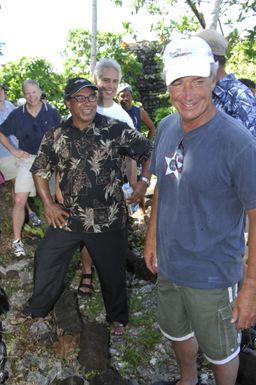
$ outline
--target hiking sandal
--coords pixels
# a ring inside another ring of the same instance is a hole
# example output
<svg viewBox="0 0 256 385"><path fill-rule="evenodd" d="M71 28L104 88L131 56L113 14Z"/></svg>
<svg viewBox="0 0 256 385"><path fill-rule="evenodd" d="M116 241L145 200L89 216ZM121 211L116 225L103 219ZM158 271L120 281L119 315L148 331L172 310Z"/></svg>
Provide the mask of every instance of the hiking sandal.
<svg viewBox="0 0 256 385"><path fill-rule="evenodd" d="M91 273L89 274L81 274L81 277L80 282L78 287L77 292L80 296L87 296L92 294L93 288L92 280L93 278L93 274ZM90 283L84 283L84 281L85 279L90 280ZM83 288L90 289L85 291L84 292Z"/></svg>
<svg viewBox="0 0 256 385"><path fill-rule="evenodd" d="M113 321L110 326L111 334L115 336L121 336L125 334L125 325L119 322L115 321Z"/></svg>

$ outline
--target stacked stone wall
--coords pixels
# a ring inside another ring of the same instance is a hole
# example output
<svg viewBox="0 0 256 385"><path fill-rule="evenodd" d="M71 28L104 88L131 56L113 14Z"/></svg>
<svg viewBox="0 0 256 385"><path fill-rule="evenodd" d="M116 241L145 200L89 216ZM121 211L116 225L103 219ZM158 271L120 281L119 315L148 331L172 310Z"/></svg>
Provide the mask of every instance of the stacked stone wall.
<svg viewBox="0 0 256 385"><path fill-rule="evenodd" d="M141 43L132 44L127 47L138 56L138 61L142 63L142 71L141 75L137 80L136 85L136 89L140 95L140 101L149 114L153 116L155 110L160 107L167 105L166 88L164 80L162 76L162 66L161 62L156 58L157 54L162 54L163 47L159 43L155 42L139 42Z"/></svg>

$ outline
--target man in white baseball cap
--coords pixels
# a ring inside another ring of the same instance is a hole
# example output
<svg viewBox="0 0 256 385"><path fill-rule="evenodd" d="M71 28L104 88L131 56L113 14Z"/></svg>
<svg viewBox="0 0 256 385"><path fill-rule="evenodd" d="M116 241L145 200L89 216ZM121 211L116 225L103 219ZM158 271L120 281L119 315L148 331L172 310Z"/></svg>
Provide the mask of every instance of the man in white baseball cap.
<svg viewBox="0 0 256 385"><path fill-rule="evenodd" d="M196 385L201 383L197 370L197 353L199 347L211 365L217 385L235 385L238 370L240 345L240 330L254 325L256 321L256 252L254 252L256 235L256 181L255 176L256 146L252 136L241 123L221 111L217 110L212 101L212 91L214 87L217 67L210 48L206 42L198 36L187 39L175 40L167 45L163 57L165 78L171 101L177 112L164 118L159 124L152 156L150 170L157 178L144 252L145 261L150 272L158 274L158 322L163 335L171 341L180 370L180 378L172 380L167 377L154 385ZM243 276L243 261L244 247L239 240L243 228L244 210L249 216L249 256L247 272ZM238 284L243 278L243 284L237 293Z"/></svg>
<svg viewBox="0 0 256 385"><path fill-rule="evenodd" d="M169 43L166 47L163 58L164 64L164 70L166 81L167 86L171 84L175 79L187 76L191 76L191 72L195 76L209 77L210 73L210 64L214 62L214 58L211 49L202 38L194 37L188 40L181 40L178 45L176 41L174 41Z"/></svg>

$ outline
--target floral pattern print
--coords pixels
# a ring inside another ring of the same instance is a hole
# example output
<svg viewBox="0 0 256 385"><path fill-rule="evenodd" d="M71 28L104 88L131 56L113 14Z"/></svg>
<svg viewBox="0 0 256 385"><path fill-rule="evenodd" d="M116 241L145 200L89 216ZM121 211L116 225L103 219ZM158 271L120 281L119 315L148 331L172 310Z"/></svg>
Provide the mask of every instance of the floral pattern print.
<svg viewBox="0 0 256 385"><path fill-rule="evenodd" d="M234 74L231 73L222 79L218 81L213 91L213 101L216 107L221 110L225 112L229 115L243 123L248 130L256 137L256 99L253 94L249 88L235 78Z"/></svg>

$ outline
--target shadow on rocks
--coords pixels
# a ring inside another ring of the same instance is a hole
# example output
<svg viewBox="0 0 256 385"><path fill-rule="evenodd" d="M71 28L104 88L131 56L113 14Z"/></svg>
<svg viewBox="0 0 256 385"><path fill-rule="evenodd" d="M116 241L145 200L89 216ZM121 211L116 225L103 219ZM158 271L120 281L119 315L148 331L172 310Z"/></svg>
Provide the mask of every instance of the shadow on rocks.
<svg viewBox="0 0 256 385"><path fill-rule="evenodd" d="M62 380L55 379L51 384L52 385L84 385L88 383L81 377L79 376L70 376L72 377L68 377Z"/></svg>
<svg viewBox="0 0 256 385"><path fill-rule="evenodd" d="M94 377L92 381L90 381L90 385L129 385L132 383L128 380L126 380L121 377L117 372L112 369L108 369L106 370L97 376Z"/></svg>
<svg viewBox="0 0 256 385"><path fill-rule="evenodd" d="M146 267L144 259L141 257L136 256L132 251L128 249L127 256L127 271L135 275L137 278L152 282L154 283L156 280L156 275L152 274Z"/></svg>
<svg viewBox="0 0 256 385"><path fill-rule="evenodd" d="M63 334L75 335L80 333L83 327L83 323L79 309L77 297L74 291L67 289L65 289L60 297L56 303L54 307L54 314L56 322L58 329L63 330Z"/></svg>
<svg viewBox="0 0 256 385"><path fill-rule="evenodd" d="M107 325L94 322L83 322L79 309L77 297L74 291L66 289L64 291L54 307L54 311L57 327L62 333L57 344L55 344L55 347L62 356L67 352L74 351L75 347L79 345L78 361L86 372L94 371L103 371L107 369L109 358L109 332ZM80 338L74 340L78 335ZM71 339L67 340L68 336Z"/></svg>
<svg viewBox="0 0 256 385"><path fill-rule="evenodd" d="M84 325L80 335L80 349L78 357L78 361L83 367L86 372L89 372L95 370L103 371L107 368L109 356L109 330L105 324L99 324L95 322L89 322Z"/></svg>
<svg viewBox="0 0 256 385"><path fill-rule="evenodd" d="M54 342L53 347L55 354L59 357L63 358L67 357L70 353L74 352L79 346L80 340L80 334L83 326L83 322L79 310L78 304L77 297L73 291L65 289L61 296L57 302L54 307L54 314L56 322L58 333L58 339Z"/></svg>
<svg viewBox="0 0 256 385"><path fill-rule="evenodd" d="M55 348L60 352L62 356L74 349L79 343L79 353L77 358L79 363L82 367L84 372L88 373L93 371L101 372L90 381L90 385L130 385L129 381L123 379L117 372L110 368L109 355L109 350L110 334L107 325L95 322L84 322L80 313L76 294L73 291L66 289L57 302L54 308L54 313L58 329L62 331L63 335L59 337L58 345L55 344ZM78 376L74 376L61 380L56 380L51 385L79 385L87 384L83 378ZM66 341L68 337L73 337L72 341ZM61 338L66 338L63 342Z"/></svg>

